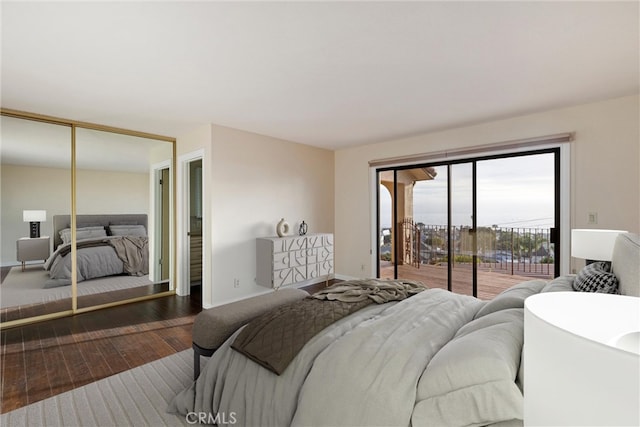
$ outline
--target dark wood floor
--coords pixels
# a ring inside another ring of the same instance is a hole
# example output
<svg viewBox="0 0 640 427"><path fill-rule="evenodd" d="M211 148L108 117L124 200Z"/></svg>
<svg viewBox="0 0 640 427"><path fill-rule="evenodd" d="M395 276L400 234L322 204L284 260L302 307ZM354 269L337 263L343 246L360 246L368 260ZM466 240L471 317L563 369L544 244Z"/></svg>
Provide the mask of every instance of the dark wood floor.
<svg viewBox="0 0 640 427"><path fill-rule="evenodd" d="M191 348L191 332L194 317L201 311L201 295L195 291L190 297L170 296L28 325L0 331L1 383L1 413L6 412L144 364L186 349ZM312 292L325 286L324 282L303 289Z"/></svg>
<svg viewBox="0 0 640 427"><path fill-rule="evenodd" d="M171 296L96 311L0 331L1 347L1 413L6 412L175 353L191 347L191 333L194 316L201 311L200 295L196 293L190 297Z"/></svg>

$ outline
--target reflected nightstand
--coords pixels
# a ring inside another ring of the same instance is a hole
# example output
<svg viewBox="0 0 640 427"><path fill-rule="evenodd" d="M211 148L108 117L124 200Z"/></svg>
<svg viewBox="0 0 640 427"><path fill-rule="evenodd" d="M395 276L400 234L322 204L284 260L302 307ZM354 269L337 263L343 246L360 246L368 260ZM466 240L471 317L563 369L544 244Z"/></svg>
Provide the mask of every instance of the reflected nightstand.
<svg viewBox="0 0 640 427"><path fill-rule="evenodd" d="M21 238L17 240L17 260L22 263L22 271L25 271L25 263L28 261L32 261L41 260L46 261L50 254L50 239L48 235L36 238Z"/></svg>

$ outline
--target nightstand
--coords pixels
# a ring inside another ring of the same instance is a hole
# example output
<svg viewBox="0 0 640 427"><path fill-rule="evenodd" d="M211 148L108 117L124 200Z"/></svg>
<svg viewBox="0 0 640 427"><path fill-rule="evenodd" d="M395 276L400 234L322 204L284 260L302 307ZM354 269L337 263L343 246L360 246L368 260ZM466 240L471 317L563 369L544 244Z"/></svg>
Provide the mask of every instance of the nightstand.
<svg viewBox="0 0 640 427"><path fill-rule="evenodd" d="M25 265L26 261L45 260L50 256L50 239L48 235L36 238L21 238L17 240L17 260L22 263L22 271L25 271Z"/></svg>
<svg viewBox="0 0 640 427"><path fill-rule="evenodd" d="M633 296L586 292L549 292L533 295L525 300L524 323L524 426L597 425L640 425L640 413L637 406L640 401L640 345L637 338L640 333L640 299Z"/></svg>

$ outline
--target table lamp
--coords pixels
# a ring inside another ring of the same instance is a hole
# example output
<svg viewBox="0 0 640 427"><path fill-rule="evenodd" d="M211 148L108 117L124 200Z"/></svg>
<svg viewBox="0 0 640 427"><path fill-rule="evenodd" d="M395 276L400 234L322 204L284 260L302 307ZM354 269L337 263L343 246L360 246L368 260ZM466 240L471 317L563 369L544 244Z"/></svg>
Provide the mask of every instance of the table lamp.
<svg viewBox="0 0 640 427"><path fill-rule="evenodd" d="M621 230L591 229L573 229L571 232L571 257L586 259L586 265L596 261L611 261L612 257L614 244L617 236L627 231Z"/></svg>
<svg viewBox="0 0 640 427"><path fill-rule="evenodd" d="M30 238L36 238L40 237L40 222L46 221L46 210L23 210L23 222L30 222Z"/></svg>

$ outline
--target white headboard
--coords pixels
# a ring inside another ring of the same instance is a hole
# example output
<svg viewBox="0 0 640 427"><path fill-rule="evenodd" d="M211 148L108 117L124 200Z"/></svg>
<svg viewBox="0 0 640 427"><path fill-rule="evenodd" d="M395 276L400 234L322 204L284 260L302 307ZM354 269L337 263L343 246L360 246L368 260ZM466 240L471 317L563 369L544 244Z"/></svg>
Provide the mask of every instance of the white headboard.
<svg viewBox="0 0 640 427"><path fill-rule="evenodd" d="M612 257L612 272L618 277L620 294L624 295L640 297L640 235L631 233L625 233L619 235L616 240Z"/></svg>

